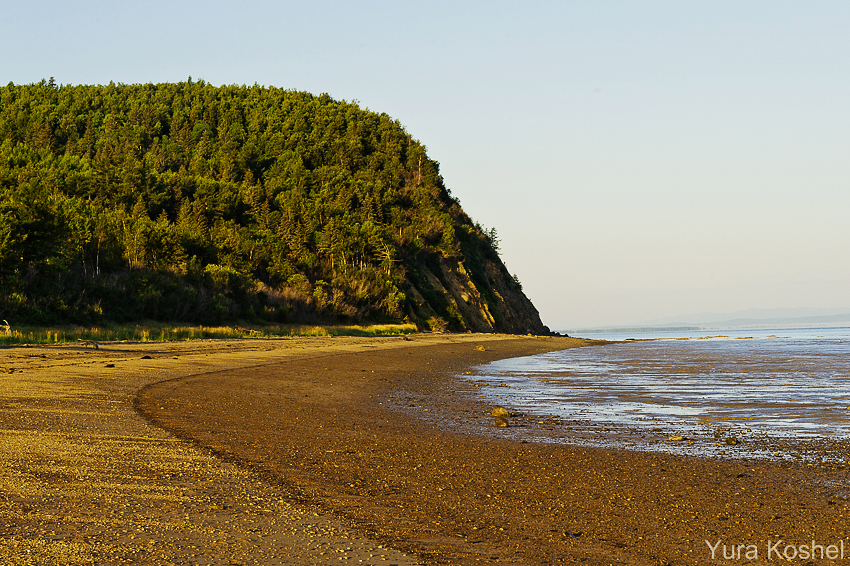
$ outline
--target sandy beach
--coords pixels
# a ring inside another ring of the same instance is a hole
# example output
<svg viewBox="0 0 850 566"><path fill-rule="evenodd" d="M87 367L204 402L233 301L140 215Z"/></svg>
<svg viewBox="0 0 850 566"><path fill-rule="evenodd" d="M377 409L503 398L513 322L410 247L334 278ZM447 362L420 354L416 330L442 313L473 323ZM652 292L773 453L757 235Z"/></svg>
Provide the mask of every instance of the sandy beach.
<svg viewBox="0 0 850 566"><path fill-rule="evenodd" d="M187 342L6 348L0 350L0 564L457 564L506 563L656 564L757 563L816 553L814 564L841 548L850 560L848 470L841 464L810 466L760 461L724 461L524 442L469 432L490 424L489 410L456 376L468 367L497 359L583 345L582 340L487 335L420 336L411 338L305 338L281 340Z"/></svg>

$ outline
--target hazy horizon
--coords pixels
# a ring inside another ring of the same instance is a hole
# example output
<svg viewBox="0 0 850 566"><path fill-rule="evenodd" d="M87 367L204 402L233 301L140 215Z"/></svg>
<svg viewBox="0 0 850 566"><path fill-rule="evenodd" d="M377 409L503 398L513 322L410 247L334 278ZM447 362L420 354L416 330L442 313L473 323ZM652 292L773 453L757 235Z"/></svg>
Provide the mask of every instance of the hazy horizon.
<svg viewBox="0 0 850 566"><path fill-rule="evenodd" d="M0 40L0 81L30 84L53 76L58 84L144 83L203 79L212 84L261 84L328 94L397 118L440 164L445 183L474 220L499 231L503 258L551 328L615 325L690 312L732 312L749 308L836 307L850 294L850 263L843 261L850 238L848 179L850 175L850 76L845 71L850 49L850 4L771 2L524 3L432 2L426 7L385 2L366 3L182 2L68 4L53 0L7 4L3 13L9 25Z"/></svg>
<svg viewBox="0 0 850 566"><path fill-rule="evenodd" d="M668 326L703 326L710 327L732 323L740 325L752 325L767 324L784 321L790 324L815 324L819 322L828 323L831 318L843 325L845 321L850 325L850 307L844 308L803 308L794 308L761 309L757 308L731 312L708 312L684 314L658 318L633 321L620 324L606 325L591 325L583 327L575 326L560 328L554 330L580 330L622 328L662 328Z"/></svg>

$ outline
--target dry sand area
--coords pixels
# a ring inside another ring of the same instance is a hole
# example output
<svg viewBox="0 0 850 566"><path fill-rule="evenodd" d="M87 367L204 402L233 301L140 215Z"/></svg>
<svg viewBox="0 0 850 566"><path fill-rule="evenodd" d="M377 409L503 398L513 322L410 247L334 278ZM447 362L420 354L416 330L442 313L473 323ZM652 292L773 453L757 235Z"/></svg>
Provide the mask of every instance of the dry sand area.
<svg viewBox="0 0 850 566"><path fill-rule="evenodd" d="M226 340L164 343L102 344L97 350L90 346L10 347L0 349L0 565L145 564L317 564L346 559L346 563L415 564L416 560L366 538L313 505L295 505L287 493L245 468L229 463L146 422L132 406L138 389L164 379L265 365L320 352L354 351L374 343L370 339L305 339L254 341Z"/></svg>
<svg viewBox="0 0 850 566"><path fill-rule="evenodd" d="M812 540L825 547L844 545L844 559L850 561L848 472L842 464L807 466L761 461L724 461L522 442L474 433L490 423L489 410L456 375L473 364L586 344L581 340L480 335L420 336L412 338L313 338L101 345L99 349L71 346L3 348L0 359L0 564L483 564L647 564L774 563L793 545L798 560ZM722 553L737 545L738 557L724 561Z"/></svg>

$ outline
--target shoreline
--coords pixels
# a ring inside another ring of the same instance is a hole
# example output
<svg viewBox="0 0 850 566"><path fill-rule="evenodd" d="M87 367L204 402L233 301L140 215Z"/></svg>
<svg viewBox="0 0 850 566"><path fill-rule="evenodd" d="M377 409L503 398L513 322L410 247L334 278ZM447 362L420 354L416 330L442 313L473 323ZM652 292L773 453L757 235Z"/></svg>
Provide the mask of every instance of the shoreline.
<svg viewBox="0 0 850 566"><path fill-rule="evenodd" d="M431 411L476 421L487 419L485 408L455 394L450 384L463 369L494 359L554 350L568 339L456 335L397 338L311 338L277 342L221 341L199 344L118 345L110 349L42 348L3 350L4 386L0 402L2 483L0 488L0 559L18 564L123 564L133 558L158 556L162 564L216 564L226 557L243 564L313 564L345 558L378 564L583 563L704 563L712 557L705 541L764 546L767 540L836 544L845 538L849 499L847 470L770 462L714 461L660 454L529 443L491 436L484 437L415 418ZM133 409L133 400L150 418L188 440L179 439L142 420ZM396 410L402 395L413 410L411 415Z"/></svg>
<svg viewBox="0 0 850 566"><path fill-rule="evenodd" d="M846 441L829 438L803 438L772 436L768 434L755 434L742 427L734 428L723 423L701 434L686 436L674 425L660 423L655 426L643 428L599 420L571 418L543 411L525 412L502 400L495 403L476 398L475 388L488 386L477 384L490 381L482 379L458 385L457 390L471 397L471 402L480 404L483 414L489 415L493 406L502 406L511 413L509 428L494 428L488 419L465 420L462 424L454 421L456 417L440 418L436 412L431 417L406 410L403 400L396 405L399 411L416 418L474 435L510 439L514 441L576 446L584 448L679 456L687 458L726 461L788 463L807 466L828 465L842 467L850 466L850 448ZM725 435L735 439L732 444L724 443ZM500 387L489 385L491 389ZM678 440L672 440L678 434Z"/></svg>
<svg viewBox="0 0 850 566"><path fill-rule="evenodd" d="M850 445L845 437L814 433L809 429L791 430L773 429L762 420L747 417L761 416L762 409L775 409L744 398L734 408L747 407L748 414L708 414L692 420L675 418L670 414L646 417L646 412L633 410L613 411L606 398L613 393L617 402L654 403L652 384L647 385L648 393L632 392L632 396L620 392L620 386L603 377L600 384L590 377L584 386L579 380L578 390L557 392L548 397L545 383L551 380L563 388L572 378L572 370L590 376L581 364L591 365L601 359L617 365L619 357L616 351L621 348L633 351L629 359L647 360L652 348L620 341L613 349L603 344L602 349L565 353L571 367L563 377L549 365L529 360L509 360L505 363L477 366L460 374L455 390L477 401L505 407L511 414L509 429L494 429L491 425L479 426L477 421L466 422L464 428L476 434L536 442L564 444L606 449L664 453L699 458L798 462L804 464L850 464ZM796 415L804 423L810 418L836 425L846 422L841 393L837 391L832 395L837 400L835 404ZM675 375L696 364L682 353L668 360L668 371ZM727 395L726 402L701 402L700 408L715 410L730 402ZM688 390L689 383L668 384L681 390ZM531 372L527 379L517 378L515 373ZM447 418L446 424L456 428L457 423ZM422 419L427 415L421 413L412 415ZM404 412L407 405L400 403L399 409ZM715 351L716 345L702 344ZM565 403L574 410L569 411L560 403ZM730 385L725 380L718 388ZM832 371L840 376L844 371Z"/></svg>
<svg viewBox="0 0 850 566"><path fill-rule="evenodd" d="M568 342L555 338L512 339L485 343L485 352L474 350L475 340L394 351L378 350L292 364L267 377L236 373L210 380L189 380L158 392L152 399L169 399L173 406L160 405L160 423L256 470L302 499L312 501L389 545L434 564L471 564L489 561L536 564L557 562L653 564L662 559L695 565L711 558L703 541L725 540L756 544L782 536L785 541L843 540L848 511L847 470L828 466L809 467L780 462L713 460L654 453L522 442L498 437L498 433L484 437L447 427L446 419L488 420L489 409L456 395L449 385L460 370L498 358L530 354L563 347ZM442 422L433 423L396 411L403 400L415 414L441 414Z"/></svg>
<svg viewBox="0 0 850 566"><path fill-rule="evenodd" d="M102 343L98 349L81 344L7 346L0 349L0 562L7 564L122 564L154 561L160 564L315 564L333 559L381 563L416 564L418 560L375 541L312 503L296 503L294 495L263 479L262 474L213 456L210 452L149 424L132 407L137 391L154 382L207 373L225 372L341 353L435 343L493 340L493 335L419 336L410 342L398 337L314 337L271 340L242 340L226 339L170 342Z"/></svg>

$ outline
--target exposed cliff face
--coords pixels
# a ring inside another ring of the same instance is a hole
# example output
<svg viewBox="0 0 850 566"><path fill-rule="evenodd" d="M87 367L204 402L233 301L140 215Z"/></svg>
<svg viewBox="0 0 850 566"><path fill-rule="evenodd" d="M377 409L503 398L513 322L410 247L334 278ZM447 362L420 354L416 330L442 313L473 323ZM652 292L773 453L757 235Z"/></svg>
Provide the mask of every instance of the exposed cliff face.
<svg viewBox="0 0 850 566"><path fill-rule="evenodd" d="M462 258L437 258L427 262L418 263L413 270L413 277L409 277L410 286L407 291L411 296L411 305L414 315L433 330L549 334L549 329L543 325L537 310L497 257L483 258L473 252Z"/></svg>

